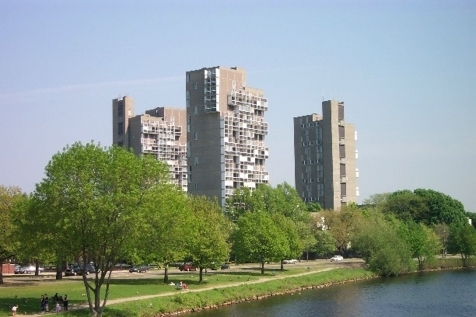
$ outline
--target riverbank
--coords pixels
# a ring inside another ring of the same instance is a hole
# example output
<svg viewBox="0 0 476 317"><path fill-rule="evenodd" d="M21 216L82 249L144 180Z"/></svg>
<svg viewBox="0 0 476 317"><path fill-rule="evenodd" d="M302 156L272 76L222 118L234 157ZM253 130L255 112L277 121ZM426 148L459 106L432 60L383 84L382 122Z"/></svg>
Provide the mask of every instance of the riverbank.
<svg viewBox="0 0 476 317"><path fill-rule="evenodd" d="M176 294L168 296L155 297L131 302L113 303L106 307L103 316L109 317L118 316L125 317L174 316L186 313L249 301L262 299L268 297L291 293L297 293L303 289L321 288L352 281L367 279L376 277L376 275L361 268L337 268L327 269L320 271L308 272L297 275L270 278L265 281L247 282L210 289L205 289L193 291L182 291Z"/></svg>

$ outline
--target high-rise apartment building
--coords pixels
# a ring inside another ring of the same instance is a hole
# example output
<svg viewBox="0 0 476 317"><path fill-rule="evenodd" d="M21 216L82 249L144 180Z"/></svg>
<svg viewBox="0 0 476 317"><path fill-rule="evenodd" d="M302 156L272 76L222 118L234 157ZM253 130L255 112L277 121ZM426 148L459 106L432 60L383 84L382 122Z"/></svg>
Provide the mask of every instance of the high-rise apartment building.
<svg viewBox="0 0 476 317"><path fill-rule="evenodd" d="M184 128L186 125L186 113L185 109L180 109L160 107L146 111L144 115L138 115L134 116L134 104L132 98L126 96L122 98L113 99L113 144L123 146L127 149L132 149L136 155L152 155L158 160L165 162L169 167L171 178L171 182L177 185L186 191L188 186L187 175L186 140L187 136Z"/></svg>
<svg viewBox="0 0 476 317"><path fill-rule="evenodd" d="M189 180L188 193L202 195L218 199L219 204L224 207L226 199L238 188L243 187L255 188L259 183L268 183L269 175L265 168L265 163L268 156L268 149L265 144L265 137L268 132L268 126L264 119L264 114L268 107L268 102L262 90L247 87L245 70L237 68L212 67L186 72L187 141Z"/></svg>
<svg viewBox="0 0 476 317"><path fill-rule="evenodd" d="M357 137L354 125L346 122L344 116L344 103L332 100L322 102L322 115L314 114L302 116L294 118L294 146L295 168L295 186L299 194L305 202L318 202L324 209L336 209L351 202L356 202L359 194L357 184L358 170L356 166L357 152L355 144Z"/></svg>

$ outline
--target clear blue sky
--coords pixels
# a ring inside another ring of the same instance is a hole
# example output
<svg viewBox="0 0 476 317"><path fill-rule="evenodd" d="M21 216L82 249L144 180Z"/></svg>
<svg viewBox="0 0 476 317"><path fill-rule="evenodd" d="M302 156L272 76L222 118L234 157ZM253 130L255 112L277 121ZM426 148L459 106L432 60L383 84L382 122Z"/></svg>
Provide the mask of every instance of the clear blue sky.
<svg viewBox="0 0 476 317"><path fill-rule="evenodd" d="M372 194L404 189L427 188L443 192L461 201L467 210L476 212L476 115L476 1L449 0L445 1L298 1L206 0L173 1L1 0L0 5L0 185L17 185L29 193L44 176L44 168L54 153L77 141L87 142L93 140L107 146L112 142L111 99L127 94L135 99L136 114L157 106L185 107L185 72L210 66L241 67L248 71L247 85L263 89L269 100L267 145L271 148L268 164L272 186L284 181L294 185L292 117L321 112L321 99L336 99L346 103L346 121L354 123L358 132L360 202Z"/></svg>

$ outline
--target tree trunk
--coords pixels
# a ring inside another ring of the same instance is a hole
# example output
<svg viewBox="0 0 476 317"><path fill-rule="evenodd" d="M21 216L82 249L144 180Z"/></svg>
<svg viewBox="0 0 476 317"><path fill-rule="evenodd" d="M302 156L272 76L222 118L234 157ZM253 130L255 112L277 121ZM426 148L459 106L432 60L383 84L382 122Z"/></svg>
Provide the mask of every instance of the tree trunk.
<svg viewBox="0 0 476 317"><path fill-rule="evenodd" d="M166 264L164 270L165 268L164 273L164 281L163 279L164 284L168 284L169 279L168 278L168 264Z"/></svg>
<svg viewBox="0 0 476 317"><path fill-rule="evenodd" d="M0 285L4 283L3 278L3 259L0 259Z"/></svg>
<svg viewBox="0 0 476 317"><path fill-rule="evenodd" d="M283 260L283 258L280 263L281 269L282 272L284 269Z"/></svg>
<svg viewBox="0 0 476 317"><path fill-rule="evenodd" d="M199 284L201 284L203 280L203 267L200 266L199 269Z"/></svg>
<svg viewBox="0 0 476 317"><path fill-rule="evenodd" d="M264 262L265 261L261 262L261 274L264 275Z"/></svg>

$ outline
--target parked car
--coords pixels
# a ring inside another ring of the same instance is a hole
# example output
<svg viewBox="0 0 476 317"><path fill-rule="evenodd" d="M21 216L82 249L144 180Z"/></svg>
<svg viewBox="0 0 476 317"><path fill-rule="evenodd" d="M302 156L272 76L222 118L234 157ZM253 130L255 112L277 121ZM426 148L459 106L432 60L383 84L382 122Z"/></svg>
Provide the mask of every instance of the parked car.
<svg viewBox="0 0 476 317"><path fill-rule="evenodd" d="M179 266L179 268L180 271L195 271L198 269L195 267L190 263L185 263Z"/></svg>
<svg viewBox="0 0 476 317"><path fill-rule="evenodd" d="M36 267L31 265L29 266L19 266L14 268L14 273L17 274L34 274L36 271ZM39 268L39 273L43 272L44 270L44 268L40 267Z"/></svg>
<svg viewBox="0 0 476 317"><path fill-rule="evenodd" d="M226 269L230 269L230 265L225 263L221 265L221 269L223 270Z"/></svg>
<svg viewBox="0 0 476 317"><path fill-rule="evenodd" d="M228 269L231 267L228 264L224 263L221 264L217 263L213 263L210 265L210 269L215 270L222 269L220 270Z"/></svg>
<svg viewBox="0 0 476 317"><path fill-rule="evenodd" d="M141 266L134 266L129 269L129 271L130 273L137 272L137 273L146 272L149 270L149 266L143 265Z"/></svg>
<svg viewBox="0 0 476 317"><path fill-rule="evenodd" d="M299 261L296 259L285 259L287 260L283 260L283 264L295 264Z"/></svg>
<svg viewBox="0 0 476 317"><path fill-rule="evenodd" d="M84 274L87 275L90 273L94 273L96 271L95 267L91 264L86 264L83 271L83 266L82 266L75 264L71 264L65 271L65 276L71 276L82 275L84 270Z"/></svg>
<svg viewBox="0 0 476 317"><path fill-rule="evenodd" d="M329 260L332 262L334 262L343 261L343 257L340 255L335 255Z"/></svg>

